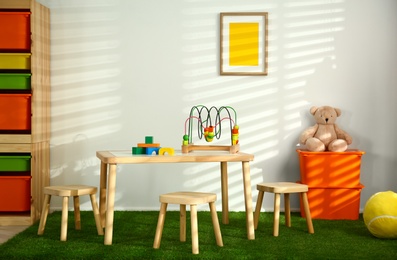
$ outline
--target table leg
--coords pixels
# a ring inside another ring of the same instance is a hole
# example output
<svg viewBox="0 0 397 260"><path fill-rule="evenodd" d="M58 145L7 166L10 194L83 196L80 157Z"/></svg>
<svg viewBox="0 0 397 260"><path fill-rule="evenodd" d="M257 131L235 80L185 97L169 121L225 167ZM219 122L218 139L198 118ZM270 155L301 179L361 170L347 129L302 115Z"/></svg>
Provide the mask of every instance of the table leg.
<svg viewBox="0 0 397 260"><path fill-rule="evenodd" d="M105 231L104 244L107 245L111 245L112 243L113 230L114 210L115 193L116 179L116 175L117 165L115 164L110 164L109 167L109 177L108 181L107 198L106 220L105 225Z"/></svg>
<svg viewBox="0 0 397 260"><path fill-rule="evenodd" d="M101 223L101 225L104 229L105 225L105 221L106 205L106 201L107 181L107 168L108 166L105 162L104 164L101 160L100 177L100 181L99 200L99 208Z"/></svg>
<svg viewBox="0 0 397 260"><path fill-rule="evenodd" d="M221 182L222 202L222 223L225 224L229 224L229 215L228 196L228 179L227 166L227 162L222 162L220 163L221 173Z"/></svg>
<svg viewBox="0 0 397 260"><path fill-rule="evenodd" d="M249 161L243 161L242 164L243 177L244 189L245 204L246 214L247 236L249 240L253 240L255 239L254 226L253 219L252 198L251 188L250 171Z"/></svg>

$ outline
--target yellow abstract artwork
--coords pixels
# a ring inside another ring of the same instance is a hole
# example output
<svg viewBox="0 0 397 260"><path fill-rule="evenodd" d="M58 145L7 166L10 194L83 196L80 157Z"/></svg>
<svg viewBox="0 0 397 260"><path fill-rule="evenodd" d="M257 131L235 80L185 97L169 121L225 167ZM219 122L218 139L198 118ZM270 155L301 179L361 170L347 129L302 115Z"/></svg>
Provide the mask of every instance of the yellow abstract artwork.
<svg viewBox="0 0 397 260"><path fill-rule="evenodd" d="M229 66L258 66L259 62L259 23L229 23L229 31L230 33L229 40L230 47L229 52Z"/></svg>

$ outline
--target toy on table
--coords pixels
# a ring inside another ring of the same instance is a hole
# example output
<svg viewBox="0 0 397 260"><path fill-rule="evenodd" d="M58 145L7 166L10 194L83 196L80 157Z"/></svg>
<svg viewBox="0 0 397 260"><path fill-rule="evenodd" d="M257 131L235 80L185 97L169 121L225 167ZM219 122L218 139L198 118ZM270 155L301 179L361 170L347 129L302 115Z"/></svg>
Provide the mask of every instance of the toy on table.
<svg viewBox="0 0 397 260"><path fill-rule="evenodd" d="M342 152L346 150L348 146L352 143L352 139L350 135L346 132L339 128L335 122L337 118L341 115L341 109L335 108L328 106L317 107L313 106L310 110L310 113L315 117L316 124L304 130L300 136L299 143L306 145L307 150L314 152L330 151L335 152Z"/></svg>
<svg viewBox="0 0 397 260"><path fill-rule="evenodd" d="M153 143L153 137L151 136L146 136L145 139L145 143L139 143L138 142L137 147L132 147L132 154L137 154L156 155L164 155L166 154L170 155L174 155L175 153L174 149L169 147L160 147L160 143Z"/></svg>
<svg viewBox="0 0 397 260"><path fill-rule="evenodd" d="M182 153L188 153L194 150L219 150L228 151L231 153L237 153L239 150L239 127L237 124L237 115L235 110L229 106L221 106L219 109L213 106L209 108L202 105L191 107L190 115L185 122L185 130L182 145ZM194 118L197 120L197 134L199 139L204 138L206 142L212 142L215 138L220 140L222 129L222 123L225 119L229 122L231 131L230 136L231 144L230 146L220 145L193 145L192 139ZM221 117L222 112L227 115L225 117ZM234 115L234 120L231 115L231 110Z"/></svg>

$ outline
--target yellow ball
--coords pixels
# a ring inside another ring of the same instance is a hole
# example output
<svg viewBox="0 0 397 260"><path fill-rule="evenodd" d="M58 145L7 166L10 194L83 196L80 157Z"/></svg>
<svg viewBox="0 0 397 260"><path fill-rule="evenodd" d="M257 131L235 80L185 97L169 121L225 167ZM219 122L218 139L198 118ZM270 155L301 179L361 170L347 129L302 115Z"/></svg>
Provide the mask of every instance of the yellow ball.
<svg viewBox="0 0 397 260"><path fill-rule="evenodd" d="M397 238L397 193L390 191L382 191L384 192L379 192L371 196L368 200L365 205L363 214L364 222L370 233L375 236L379 238L387 238L392 239Z"/></svg>

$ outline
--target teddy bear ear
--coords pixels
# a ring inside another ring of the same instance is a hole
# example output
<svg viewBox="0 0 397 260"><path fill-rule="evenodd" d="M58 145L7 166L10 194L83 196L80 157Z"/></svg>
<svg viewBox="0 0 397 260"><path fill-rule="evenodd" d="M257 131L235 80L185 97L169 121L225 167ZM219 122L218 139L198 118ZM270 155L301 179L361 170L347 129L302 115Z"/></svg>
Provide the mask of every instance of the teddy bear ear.
<svg viewBox="0 0 397 260"><path fill-rule="evenodd" d="M334 108L336 112L338 118L341 114L341 110L338 108Z"/></svg>
<svg viewBox="0 0 397 260"><path fill-rule="evenodd" d="M312 106L310 109L310 113L313 115L314 115L318 108L316 106Z"/></svg>

